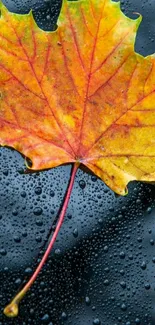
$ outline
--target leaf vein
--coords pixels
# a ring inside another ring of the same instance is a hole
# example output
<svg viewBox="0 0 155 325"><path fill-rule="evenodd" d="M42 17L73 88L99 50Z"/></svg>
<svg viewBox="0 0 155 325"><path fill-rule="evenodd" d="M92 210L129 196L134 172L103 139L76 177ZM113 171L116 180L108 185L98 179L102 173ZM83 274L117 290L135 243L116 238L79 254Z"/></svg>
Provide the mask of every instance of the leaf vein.
<svg viewBox="0 0 155 325"><path fill-rule="evenodd" d="M84 63L82 59L82 57L80 51L79 45L77 39L75 30L72 23L70 12L68 6L67 8L67 14L70 26L70 29L73 37L74 43L78 56L79 59L81 64L82 69L85 71L85 68Z"/></svg>

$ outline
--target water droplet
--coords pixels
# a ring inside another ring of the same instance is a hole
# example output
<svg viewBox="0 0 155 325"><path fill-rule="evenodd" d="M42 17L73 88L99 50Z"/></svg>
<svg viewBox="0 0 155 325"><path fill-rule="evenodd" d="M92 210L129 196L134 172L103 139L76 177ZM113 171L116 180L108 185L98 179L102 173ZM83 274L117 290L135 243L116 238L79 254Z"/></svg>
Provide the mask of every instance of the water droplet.
<svg viewBox="0 0 155 325"><path fill-rule="evenodd" d="M63 321L64 319L64 321L67 320L67 318L68 318L66 313L64 312L63 311L61 316Z"/></svg>
<svg viewBox="0 0 155 325"><path fill-rule="evenodd" d="M41 215L43 211L41 207L36 207L33 211L34 215L39 216Z"/></svg>
<svg viewBox="0 0 155 325"><path fill-rule="evenodd" d="M121 259L124 259L125 258L125 254L122 250L119 255Z"/></svg>
<svg viewBox="0 0 155 325"><path fill-rule="evenodd" d="M75 238L78 237L78 229L76 227L73 231L73 235Z"/></svg>
<svg viewBox="0 0 155 325"><path fill-rule="evenodd" d="M104 248L104 252L108 252L109 249L107 245L105 246L104 246L103 250Z"/></svg>
<svg viewBox="0 0 155 325"><path fill-rule="evenodd" d="M120 285L124 290L126 288L126 284L125 281L121 281L120 284Z"/></svg>
<svg viewBox="0 0 155 325"><path fill-rule="evenodd" d="M152 239L150 239L150 243L153 247L154 244L154 240Z"/></svg>
<svg viewBox="0 0 155 325"><path fill-rule="evenodd" d="M86 187L86 182L84 180L80 180L79 183L80 188L83 189Z"/></svg>
<svg viewBox="0 0 155 325"><path fill-rule="evenodd" d="M90 298L87 296L86 295L85 300L86 305L88 305L89 306L91 302Z"/></svg>
<svg viewBox="0 0 155 325"><path fill-rule="evenodd" d="M127 307L124 302L121 306L121 310L124 311L128 310L127 309Z"/></svg>
<svg viewBox="0 0 155 325"><path fill-rule="evenodd" d="M149 290L151 286L149 285L151 284L147 283L145 285L145 289L148 290Z"/></svg>
<svg viewBox="0 0 155 325"><path fill-rule="evenodd" d="M36 187L35 190L35 194L40 195L42 192L42 188L40 187Z"/></svg>
<svg viewBox="0 0 155 325"><path fill-rule="evenodd" d="M101 323L99 319L97 318L93 320L93 325L100 325Z"/></svg>
<svg viewBox="0 0 155 325"><path fill-rule="evenodd" d="M46 314L40 319L44 322L50 321L49 320L50 318L48 314Z"/></svg>
<svg viewBox="0 0 155 325"><path fill-rule="evenodd" d="M143 261L141 265L141 267L144 271L145 270L147 266L145 261Z"/></svg>
<svg viewBox="0 0 155 325"><path fill-rule="evenodd" d="M21 238L17 235L14 235L13 238L16 243L20 243L21 242Z"/></svg>
<svg viewBox="0 0 155 325"><path fill-rule="evenodd" d="M105 281L103 282L105 286L108 286L110 284L108 279L105 279L107 280L103 280Z"/></svg>
<svg viewBox="0 0 155 325"><path fill-rule="evenodd" d="M7 251L3 248L1 248L0 251L0 255L5 256L7 253Z"/></svg>

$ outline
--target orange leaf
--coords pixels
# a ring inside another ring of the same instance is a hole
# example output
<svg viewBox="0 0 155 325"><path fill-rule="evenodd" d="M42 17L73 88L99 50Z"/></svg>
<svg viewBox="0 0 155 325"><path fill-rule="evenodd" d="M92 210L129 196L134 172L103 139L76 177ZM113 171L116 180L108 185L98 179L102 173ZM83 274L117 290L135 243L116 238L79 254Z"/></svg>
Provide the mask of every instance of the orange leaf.
<svg viewBox="0 0 155 325"><path fill-rule="evenodd" d="M134 43L141 16L136 20L129 19L121 12L119 3L115 3L110 0L85 0L77 2L68 2L64 0L57 31L53 32L44 32L39 29L33 20L32 13L24 16L10 13L1 3L2 16L0 22L0 103L0 143L14 148L30 158L33 164L31 169L38 170L50 168L69 162L80 162L89 168L105 182L111 189L120 194L124 194L127 183L132 180L155 181L155 59L153 55L145 58L134 52Z"/></svg>

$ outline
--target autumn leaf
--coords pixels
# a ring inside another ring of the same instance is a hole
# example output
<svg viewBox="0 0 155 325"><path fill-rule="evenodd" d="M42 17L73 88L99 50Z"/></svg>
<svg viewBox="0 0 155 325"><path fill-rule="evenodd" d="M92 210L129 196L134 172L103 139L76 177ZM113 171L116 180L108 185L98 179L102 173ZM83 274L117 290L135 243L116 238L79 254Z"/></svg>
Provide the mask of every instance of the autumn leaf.
<svg viewBox="0 0 155 325"><path fill-rule="evenodd" d="M151 55L145 58L134 52L135 39L138 27L141 21L141 15L135 21L127 17L120 11L120 4L107 0L86 0L75 2L64 1L58 24L58 29L53 32L45 32L39 29L35 23L31 12L27 15L22 16L10 13L1 3L0 41L0 145L13 147L32 161L32 170L41 170L54 167L66 163L75 163L74 175L79 164L83 164L96 174L115 192L123 195L127 192L126 186L131 180L155 181L155 56Z"/></svg>
<svg viewBox="0 0 155 325"><path fill-rule="evenodd" d="M1 100L0 105L0 144L13 147L32 160L32 169L39 170L54 167L65 163L77 161L87 166L118 194L124 194L127 183L132 180L140 180L151 181L155 180L155 61L154 55L145 58L134 52L134 43L141 16L136 20L132 20L124 16L119 7L121 5L108 0L86 0L77 2L70 2L64 1L58 24L57 31L49 33L41 31L34 22L32 14L23 16L9 13L1 3L0 44L0 67L1 71L0 82Z"/></svg>

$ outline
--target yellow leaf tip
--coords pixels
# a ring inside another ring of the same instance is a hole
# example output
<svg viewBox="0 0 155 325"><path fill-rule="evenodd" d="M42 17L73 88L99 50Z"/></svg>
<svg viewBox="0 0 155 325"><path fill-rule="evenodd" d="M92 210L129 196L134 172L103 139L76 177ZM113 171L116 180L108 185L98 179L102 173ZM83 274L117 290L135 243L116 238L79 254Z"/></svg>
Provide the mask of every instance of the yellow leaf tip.
<svg viewBox="0 0 155 325"><path fill-rule="evenodd" d="M124 188L115 189L114 192L118 194L119 195L123 196L127 196L128 194L128 188L126 187Z"/></svg>
<svg viewBox="0 0 155 325"><path fill-rule="evenodd" d="M136 20L137 24L138 28L141 23L143 18L141 14L137 12L133 12L133 14L137 15L138 17Z"/></svg>
<svg viewBox="0 0 155 325"><path fill-rule="evenodd" d="M125 187L124 192L124 196L128 195L128 189L129 188Z"/></svg>
<svg viewBox="0 0 155 325"><path fill-rule="evenodd" d="M33 164L32 160L28 157L25 157L25 164L27 169L32 169Z"/></svg>

